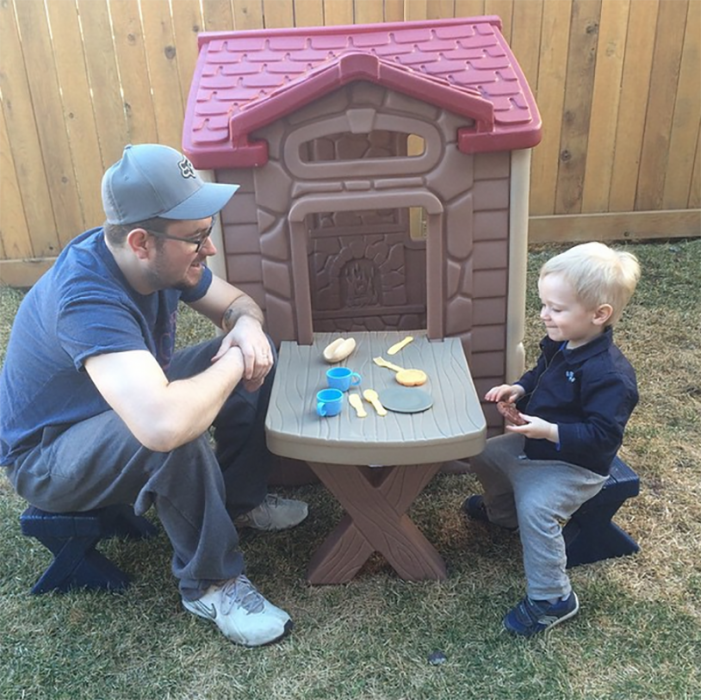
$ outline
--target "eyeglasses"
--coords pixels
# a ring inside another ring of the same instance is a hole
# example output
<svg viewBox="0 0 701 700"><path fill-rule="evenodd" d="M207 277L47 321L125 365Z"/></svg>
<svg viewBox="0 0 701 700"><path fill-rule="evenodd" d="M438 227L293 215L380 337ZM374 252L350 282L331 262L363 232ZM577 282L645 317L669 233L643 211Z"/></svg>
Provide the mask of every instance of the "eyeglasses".
<svg viewBox="0 0 701 700"><path fill-rule="evenodd" d="M194 253L198 253L209 239L213 230L214 224L213 222L212 225L206 230L202 236L196 239L175 236L161 232L145 229L149 233L157 237L179 241L192 244L196 246Z"/></svg>

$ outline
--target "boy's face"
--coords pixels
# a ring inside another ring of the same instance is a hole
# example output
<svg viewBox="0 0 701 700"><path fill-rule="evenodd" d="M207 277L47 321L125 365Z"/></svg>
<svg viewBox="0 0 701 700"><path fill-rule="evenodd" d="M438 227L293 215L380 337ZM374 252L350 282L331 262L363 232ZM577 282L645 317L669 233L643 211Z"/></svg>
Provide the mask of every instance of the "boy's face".
<svg viewBox="0 0 701 700"><path fill-rule="evenodd" d="M593 309L587 309L580 303L571 285L565 280L561 274L553 273L541 278L538 284L539 294L542 304L540 316L544 323L549 338L557 342L568 341L567 347L571 349L584 345L602 333L606 322L610 316L610 307L606 305Z"/></svg>

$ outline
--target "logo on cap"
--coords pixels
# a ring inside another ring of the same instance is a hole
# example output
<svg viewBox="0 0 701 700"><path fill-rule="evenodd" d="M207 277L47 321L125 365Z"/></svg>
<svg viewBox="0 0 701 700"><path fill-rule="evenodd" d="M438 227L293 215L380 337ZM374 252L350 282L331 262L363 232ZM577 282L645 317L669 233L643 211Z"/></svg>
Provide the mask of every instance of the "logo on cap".
<svg viewBox="0 0 701 700"><path fill-rule="evenodd" d="M183 159L178 163L182 176L185 178L196 178L196 174L193 166L189 160L184 156Z"/></svg>

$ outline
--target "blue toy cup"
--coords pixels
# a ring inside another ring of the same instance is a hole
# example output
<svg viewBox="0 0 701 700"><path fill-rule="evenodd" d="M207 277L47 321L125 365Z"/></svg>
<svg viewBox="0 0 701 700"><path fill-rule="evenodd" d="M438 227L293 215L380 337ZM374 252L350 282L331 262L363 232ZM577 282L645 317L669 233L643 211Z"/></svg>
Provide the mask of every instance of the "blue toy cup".
<svg viewBox="0 0 701 700"><path fill-rule="evenodd" d="M326 373L328 386L344 392L348 391L350 387L359 385L361 381L361 376L357 373L346 367L335 367L330 369Z"/></svg>
<svg viewBox="0 0 701 700"><path fill-rule="evenodd" d="M341 390L333 388L328 388L318 392L316 397L317 401L317 412L319 416L328 417L339 414L342 410L344 394Z"/></svg>

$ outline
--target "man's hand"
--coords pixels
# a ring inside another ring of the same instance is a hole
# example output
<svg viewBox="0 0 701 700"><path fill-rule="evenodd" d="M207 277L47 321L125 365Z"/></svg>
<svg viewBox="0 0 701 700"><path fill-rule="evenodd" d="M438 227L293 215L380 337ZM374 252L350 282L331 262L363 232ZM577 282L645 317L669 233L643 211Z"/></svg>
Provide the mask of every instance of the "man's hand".
<svg viewBox="0 0 701 700"><path fill-rule="evenodd" d="M242 315L237 320L231 331L225 335L219 348L211 362L216 362L230 347L238 347L241 351L244 363L243 384L247 391L254 391L261 387L273 364L273 356L270 344L259 321L251 316Z"/></svg>
<svg viewBox="0 0 701 700"><path fill-rule="evenodd" d="M249 391L254 391L260 387L273 366L273 355L268 339L263 331L264 316L260 308L253 299L239 289L218 277L214 276L211 285L204 297L189 305L194 309L211 320L226 333L217 352L211 362L216 363L232 347L240 348L244 363L243 385Z"/></svg>

